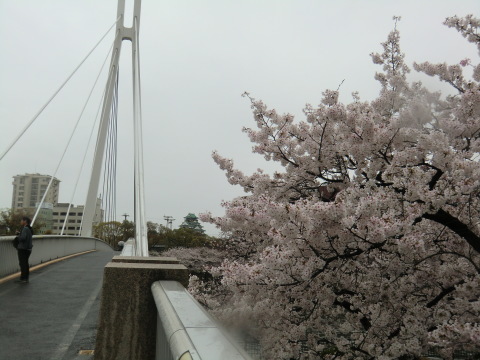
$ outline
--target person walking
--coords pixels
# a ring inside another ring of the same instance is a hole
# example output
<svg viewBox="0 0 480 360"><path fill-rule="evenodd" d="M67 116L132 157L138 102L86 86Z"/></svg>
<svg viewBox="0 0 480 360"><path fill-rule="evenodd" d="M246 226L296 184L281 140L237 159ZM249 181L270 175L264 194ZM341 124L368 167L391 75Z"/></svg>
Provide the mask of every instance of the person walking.
<svg viewBox="0 0 480 360"><path fill-rule="evenodd" d="M21 270L21 274L20 278L17 282L25 283L29 283L29 263L28 261L31 254L33 245L32 240L33 231L30 225L31 221L29 217L23 216L21 222L22 228L18 235L18 240L19 240L17 249L18 255L19 265Z"/></svg>

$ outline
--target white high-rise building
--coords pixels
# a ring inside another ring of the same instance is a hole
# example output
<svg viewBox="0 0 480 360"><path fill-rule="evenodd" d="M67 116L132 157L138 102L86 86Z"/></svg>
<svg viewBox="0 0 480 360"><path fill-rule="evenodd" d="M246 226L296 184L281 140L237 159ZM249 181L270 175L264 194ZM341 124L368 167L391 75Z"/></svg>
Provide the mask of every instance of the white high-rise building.
<svg viewBox="0 0 480 360"><path fill-rule="evenodd" d="M17 175L13 177L12 210L21 209L35 208L37 204L41 202L43 196L47 189L51 176L44 175L38 174L31 174ZM44 203L49 203L54 205L58 203L60 180L54 178L51 186L45 198Z"/></svg>

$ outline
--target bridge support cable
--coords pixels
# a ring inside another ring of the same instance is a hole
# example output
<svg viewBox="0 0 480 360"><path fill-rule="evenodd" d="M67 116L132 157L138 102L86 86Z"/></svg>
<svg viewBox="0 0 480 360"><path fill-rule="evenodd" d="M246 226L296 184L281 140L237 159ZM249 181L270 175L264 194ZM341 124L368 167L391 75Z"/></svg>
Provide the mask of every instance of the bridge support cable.
<svg viewBox="0 0 480 360"><path fill-rule="evenodd" d="M139 26L140 2L136 0L135 4L133 25L134 33L132 40L132 61L133 83L134 124L135 170L134 182L135 192L135 246L135 256L149 256L148 249L148 234L146 222L145 207L144 184L143 144L142 120L141 101L140 63L139 44Z"/></svg>
<svg viewBox="0 0 480 360"><path fill-rule="evenodd" d="M118 85L119 77L117 70L117 74L113 96L112 107L107 135L107 141L105 155L105 162L103 172L102 201L104 212L104 222L111 222L116 221L116 180L117 158L117 131L118 101Z"/></svg>
<svg viewBox="0 0 480 360"><path fill-rule="evenodd" d="M78 70L93 52L108 34L111 30L118 22L120 18L118 17L115 21L109 28L107 31L100 39L74 70L48 100L33 117L22 130L12 142L0 155L0 162L4 157L24 134L40 115L44 110L62 89Z"/></svg>
<svg viewBox="0 0 480 360"><path fill-rule="evenodd" d="M93 133L97 123L100 105L97 110L97 111L93 125L87 143L83 158L82 159L76 179L74 187L69 203L65 218L60 235L63 235L73 201L76 191L80 177L81 176L87 153L89 149ZM83 108L79 118L80 119L92 94L93 90L95 87L102 73L109 56L113 48L113 43L109 50L105 58L99 71L96 79ZM104 95L103 91L102 98L100 104L101 105ZM43 199L42 202L43 205ZM80 226L81 229L81 223Z"/></svg>
<svg viewBox="0 0 480 360"><path fill-rule="evenodd" d="M103 64L94 82L85 102L79 115L76 122L74 127L66 144L65 148L55 169L51 177L47 187L38 206L31 222L32 227L45 200L46 196L61 165L75 133L86 108L91 98L92 94L101 75L101 74L104 67ZM63 228L65 227L65 223L67 222L68 212L67 213Z"/></svg>

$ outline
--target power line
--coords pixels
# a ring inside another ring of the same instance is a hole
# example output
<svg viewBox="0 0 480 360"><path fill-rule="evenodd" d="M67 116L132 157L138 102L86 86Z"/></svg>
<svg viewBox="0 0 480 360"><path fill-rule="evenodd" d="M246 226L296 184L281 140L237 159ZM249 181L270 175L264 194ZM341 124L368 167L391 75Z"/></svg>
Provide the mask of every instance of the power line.
<svg viewBox="0 0 480 360"><path fill-rule="evenodd" d="M164 216L164 220L165 219L167 224L167 228L170 228L171 231L173 226L173 222L175 219L171 216Z"/></svg>

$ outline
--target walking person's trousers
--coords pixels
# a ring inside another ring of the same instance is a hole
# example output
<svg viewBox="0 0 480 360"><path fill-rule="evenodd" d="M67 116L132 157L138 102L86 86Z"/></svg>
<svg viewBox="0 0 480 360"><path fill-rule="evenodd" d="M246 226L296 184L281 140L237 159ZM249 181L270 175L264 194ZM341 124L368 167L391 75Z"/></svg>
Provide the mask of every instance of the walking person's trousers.
<svg viewBox="0 0 480 360"><path fill-rule="evenodd" d="M21 273L20 280L28 280L29 278L29 265L28 260L30 256L31 252L30 250L21 249L17 249L18 253L19 267L20 265Z"/></svg>

